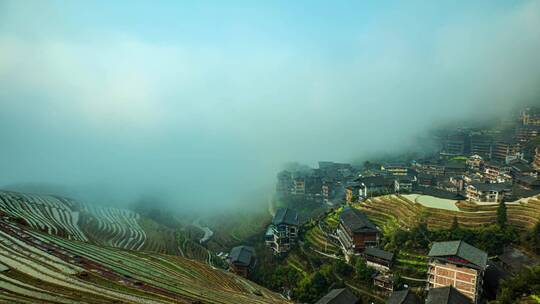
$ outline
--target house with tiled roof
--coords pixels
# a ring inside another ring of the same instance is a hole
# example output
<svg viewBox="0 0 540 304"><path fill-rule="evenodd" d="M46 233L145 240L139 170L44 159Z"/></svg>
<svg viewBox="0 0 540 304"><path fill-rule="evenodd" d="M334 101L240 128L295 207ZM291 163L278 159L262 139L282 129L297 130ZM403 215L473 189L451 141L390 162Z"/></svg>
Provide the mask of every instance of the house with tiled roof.
<svg viewBox="0 0 540 304"><path fill-rule="evenodd" d="M512 185L508 183L483 183L473 182L466 187L466 192L467 200L475 202L490 202L497 203L505 200L505 198L510 197L512 192Z"/></svg>
<svg viewBox="0 0 540 304"><path fill-rule="evenodd" d="M386 304L421 304L422 302L420 298L414 293L408 289L403 290L395 291L391 294L391 295L386 302Z"/></svg>
<svg viewBox="0 0 540 304"><path fill-rule="evenodd" d="M395 193L397 189L397 183L395 178L393 177L378 175L380 176L374 176L362 177L355 180L358 184L359 196L365 198L379 195Z"/></svg>
<svg viewBox="0 0 540 304"><path fill-rule="evenodd" d="M369 247L364 250L363 255L366 261L367 265L376 269L383 271L389 271L393 263L394 255L392 252L385 251L381 249L374 247Z"/></svg>
<svg viewBox="0 0 540 304"><path fill-rule="evenodd" d="M255 251L253 247L245 246L238 246L233 248L232 249L227 260L229 263L229 267L231 271L239 275L247 278L249 274L255 264Z"/></svg>
<svg viewBox="0 0 540 304"><path fill-rule="evenodd" d="M271 248L276 255L282 254L289 251L295 243L298 236L299 221L297 212L291 209L285 208L281 208L276 211L272 222L267 229L265 237L266 244Z"/></svg>
<svg viewBox="0 0 540 304"><path fill-rule="evenodd" d="M343 288L339 289L333 289L326 295L314 304L359 304L360 300L347 288Z"/></svg>
<svg viewBox="0 0 540 304"><path fill-rule="evenodd" d="M346 207L339 217L339 224L336 233L341 243L342 249L347 257L352 256L350 255L361 253L368 247L376 247L379 239L379 230L367 217L364 213L355 208Z"/></svg>
<svg viewBox="0 0 540 304"><path fill-rule="evenodd" d="M479 302L482 289L483 276L487 267L487 253L463 241L450 241L446 242L434 242L429 253L428 276L428 290L441 287L452 286L469 298L475 303Z"/></svg>
<svg viewBox="0 0 540 304"><path fill-rule="evenodd" d="M433 288L429 290L427 296L425 304L471 304L473 303L470 298L466 296L454 287L450 286L444 286L446 287Z"/></svg>

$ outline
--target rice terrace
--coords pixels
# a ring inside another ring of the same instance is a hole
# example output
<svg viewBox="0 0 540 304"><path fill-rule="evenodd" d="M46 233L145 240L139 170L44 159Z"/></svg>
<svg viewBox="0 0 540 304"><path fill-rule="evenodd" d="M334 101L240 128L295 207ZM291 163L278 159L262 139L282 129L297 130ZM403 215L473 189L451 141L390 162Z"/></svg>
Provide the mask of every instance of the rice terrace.
<svg viewBox="0 0 540 304"><path fill-rule="evenodd" d="M79 303L199 303L266 303L287 303L281 297L251 282L206 264L178 256L160 254L161 247L147 246L145 231L139 225L139 216L131 211L111 208L87 207L69 199L44 195L35 195L10 192L0 192L0 205L3 211L0 221L0 302L19 303Z"/></svg>

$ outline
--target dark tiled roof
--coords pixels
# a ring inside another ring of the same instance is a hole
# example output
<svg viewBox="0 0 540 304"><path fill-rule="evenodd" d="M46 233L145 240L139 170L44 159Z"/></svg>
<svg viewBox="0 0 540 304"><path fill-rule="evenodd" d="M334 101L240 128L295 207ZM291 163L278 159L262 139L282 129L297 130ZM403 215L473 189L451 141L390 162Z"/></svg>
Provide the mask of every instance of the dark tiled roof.
<svg viewBox="0 0 540 304"><path fill-rule="evenodd" d="M472 187L473 186L479 191L497 191L497 192L506 190L510 191L513 187L509 184L505 183L472 183Z"/></svg>
<svg viewBox="0 0 540 304"><path fill-rule="evenodd" d="M503 163L493 160L489 160L491 161L485 162L484 166L487 167L501 168L505 166Z"/></svg>
<svg viewBox="0 0 540 304"><path fill-rule="evenodd" d="M434 242L428 255L431 257L435 257L456 256L469 262L484 270L487 264L487 253L463 241L449 241L445 242Z"/></svg>
<svg viewBox="0 0 540 304"><path fill-rule="evenodd" d="M516 181L536 186L540 184L540 180L532 176L524 175L520 175L516 176Z"/></svg>
<svg viewBox="0 0 540 304"><path fill-rule="evenodd" d="M388 261L392 261L393 259L394 254L392 252L388 252L374 247L369 247L367 248L366 248L364 253L367 255L368 255L380 258Z"/></svg>
<svg viewBox="0 0 540 304"><path fill-rule="evenodd" d="M354 208L347 207L340 215L340 220L350 231L355 232L374 232L378 231L375 225L369 220L365 214Z"/></svg>
<svg viewBox="0 0 540 304"><path fill-rule="evenodd" d="M429 174L421 172L422 173L418 173L418 178L425 179L433 179L436 177L433 175Z"/></svg>
<svg viewBox="0 0 540 304"><path fill-rule="evenodd" d="M326 295L314 304L355 304L359 303L359 299L348 289L346 288L342 288L344 289L334 289L332 290Z"/></svg>
<svg viewBox="0 0 540 304"><path fill-rule="evenodd" d="M538 263L538 261L526 255L518 249L511 247L507 247L509 248L505 248L503 254L499 255L499 260L510 267L514 271L518 271L528 266L532 266Z"/></svg>
<svg viewBox="0 0 540 304"><path fill-rule="evenodd" d="M400 183L407 183L414 182L415 179L414 176L406 175L405 176L401 176L397 177L397 179L399 182Z"/></svg>
<svg viewBox="0 0 540 304"><path fill-rule="evenodd" d="M446 287L431 288L428 293L427 298L425 303L428 304L472 304L472 301L468 297L464 295L452 286L444 286Z"/></svg>
<svg viewBox="0 0 540 304"><path fill-rule="evenodd" d="M420 304L422 303L419 297L408 289L404 290L398 291L394 291L387 301L386 304Z"/></svg>
<svg viewBox="0 0 540 304"><path fill-rule="evenodd" d="M286 208L281 208L277 210L275 215L272 221L272 224L277 225L283 224L290 225L298 225L299 221L298 220L298 214L293 210Z"/></svg>
<svg viewBox="0 0 540 304"><path fill-rule="evenodd" d="M232 263L236 265L245 266L247 267L251 264L255 254L254 248L253 247L243 246L237 246L232 249L229 257Z"/></svg>
<svg viewBox="0 0 540 304"><path fill-rule="evenodd" d="M366 186L371 187L389 186L393 186L394 182L394 179L392 178L387 177L383 176L372 176L368 177L362 177L357 180L365 184Z"/></svg>
<svg viewBox="0 0 540 304"><path fill-rule="evenodd" d="M511 168L520 172L533 172L534 170L531 165L522 161L516 161L509 164L513 167Z"/></svg>

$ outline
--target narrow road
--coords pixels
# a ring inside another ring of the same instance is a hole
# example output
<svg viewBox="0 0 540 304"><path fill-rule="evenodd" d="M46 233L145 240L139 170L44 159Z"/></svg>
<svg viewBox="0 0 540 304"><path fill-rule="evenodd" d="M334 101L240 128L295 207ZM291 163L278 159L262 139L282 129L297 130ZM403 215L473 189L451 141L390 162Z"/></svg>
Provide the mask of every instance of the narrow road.
<svg viewBox="0 0 540 304"><path fill-rule="evenodd" d="M194 221L193 221L192 225L198 228L204 232L204 233L203 237L198 241L201 243L203 243L207 241L213 236L214 232L208 227L204 227L200 225L200 218L199 218Z"/></svg>

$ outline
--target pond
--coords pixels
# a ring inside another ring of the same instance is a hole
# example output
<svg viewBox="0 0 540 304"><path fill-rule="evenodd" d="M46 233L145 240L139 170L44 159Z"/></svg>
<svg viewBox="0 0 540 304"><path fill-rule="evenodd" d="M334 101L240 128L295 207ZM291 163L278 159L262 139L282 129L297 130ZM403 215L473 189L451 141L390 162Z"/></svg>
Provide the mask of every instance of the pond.
<svg viewBox="0 0 540 304"><path fill-rule="evenodd" d="M455 203L458 201L454 200L435 197L427 195L413 194L406 195L401 195L411 201L416 202L423 205L423 206L431 208L435 208L453 211L459 211L459 210Z"/></svg>

